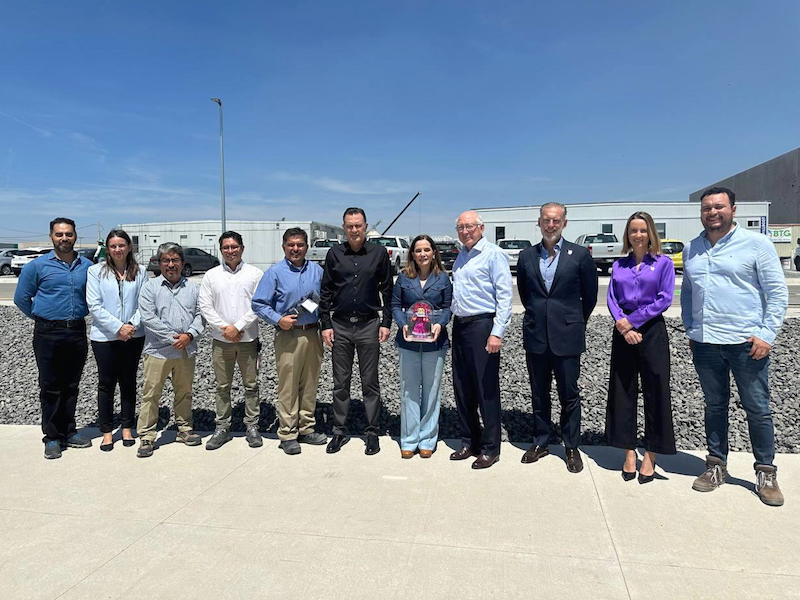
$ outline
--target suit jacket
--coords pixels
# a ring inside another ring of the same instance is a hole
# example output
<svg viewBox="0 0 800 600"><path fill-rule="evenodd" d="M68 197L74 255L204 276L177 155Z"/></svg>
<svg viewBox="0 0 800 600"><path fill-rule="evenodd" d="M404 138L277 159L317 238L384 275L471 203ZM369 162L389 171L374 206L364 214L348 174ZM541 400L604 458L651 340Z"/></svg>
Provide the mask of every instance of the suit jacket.
<svg viewBox="0 0 800 600"><path fill-rule="evenodd" d="M526 352L543 353L549 348L557 356L575 356L585 351L585 329L586 323L597 301L598 285L597 269L587 249L581 246L563 240L558 264L550 292L547 292L540 268L541 243L526 249L520 254L517 269L517 284L521 300L525 308L523 327L523 341Z"/></svg>
<svg viewBox="0 0 800 600"><path fill-rule="evenodd" d="M392 306L392 314L398 326L396 341L397 347L410 350L434 351L448 348L449 344L446 326L451 317L452 285L448 275L444 273L430 274L425 286L421 288L419 278L412 279L401 273L398 277L393 289ZM402 327L407 324L406 310L419 300L424 300L430 303L434 309L440 311L436 317L432 318L432 324L441 324L442 330L435 343L423 342L408 342L403 338Z"/></svg>

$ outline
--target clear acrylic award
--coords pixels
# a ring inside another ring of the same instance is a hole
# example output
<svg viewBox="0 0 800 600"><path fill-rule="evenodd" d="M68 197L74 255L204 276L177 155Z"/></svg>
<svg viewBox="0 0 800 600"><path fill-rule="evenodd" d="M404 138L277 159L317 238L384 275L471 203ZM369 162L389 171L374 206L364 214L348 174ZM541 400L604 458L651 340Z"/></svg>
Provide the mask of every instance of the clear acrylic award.
<svg viewBox="0 0 800 600"><path fill-rule="evenodd" d="M433 318L439 311L434 310L432 306L429 302L423 300L415 303L407 310L407 331L404 332L404 338L410 342L434 342L435 338L433 332Z"/></svg>

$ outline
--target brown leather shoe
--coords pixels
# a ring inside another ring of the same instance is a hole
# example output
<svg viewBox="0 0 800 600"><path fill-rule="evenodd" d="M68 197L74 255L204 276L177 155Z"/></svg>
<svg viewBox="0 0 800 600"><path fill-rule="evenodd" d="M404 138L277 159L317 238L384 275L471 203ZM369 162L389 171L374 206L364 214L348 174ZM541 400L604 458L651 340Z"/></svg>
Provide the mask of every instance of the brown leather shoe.
<svg viewBox="0 0 800 600"><path fill-rule="evenodd" d="M499 461L499 455L490 455L482 454L473 462L472 467L474 469L484 469L490 467L498 461Z"/></svg>
<svg viewBox="0 0 800 600"><path fill-rule="evenodd" d="M523 455L521 461L524 464L529 464L537 462L541 458L549 454L549 450L548 446L532 445Z"/></svg>
<svg viewBox="0 0 800 600"><path fill-rule="evenodd" d="M756 482L756 490L761 501L770 506L782 506L784 503L784 497L778 485L777 478L777 472L775 467L764 465L759 465L755 467L757 479Z"/></svg>
<svg viewBox="0 0 800 600"><path fill-rule="evenodd" d="M431 457L433 453L433 450L424 449L420 449L419 452L419 456L426 459Z"/></svg>
<svg viewBox="0 0 800 600"><path fill-rule="evenodd" d="M401 450L401 457L404 459L411 459L414 455L414 451L410 450Z"/></svg>
<svg viewBox="0 0 800 600"><path fill-rule="evenodd" d="M476 455L471 448L464 446L457 451L453 452L450 456L450 460L464 460Z"/></svg>
<svg viewBox="0 0 800 600"><path fill-rule="evenodd" d="M579 450L576 448L566 449L567 466L567 470L572 473L580 473L583 469L583 464L581 456Z"/></svg>

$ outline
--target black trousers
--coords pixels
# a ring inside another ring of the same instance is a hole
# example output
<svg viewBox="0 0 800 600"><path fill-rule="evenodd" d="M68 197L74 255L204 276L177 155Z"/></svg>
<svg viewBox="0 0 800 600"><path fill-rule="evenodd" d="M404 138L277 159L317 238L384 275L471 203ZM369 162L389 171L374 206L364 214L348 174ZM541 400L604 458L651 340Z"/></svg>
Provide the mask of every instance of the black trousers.
<svg viewBox="0 0 800 600"><path fill-rule="evenodd" d="M98 399L99 425L101 433L109 433L113 431L114 399L116 387L119 383L121 402L121 428L132 428L135 424L136 392L136 376L144 344L144 336L125 341L117 340L106 342L91 342L98 369Z"/></svg>
<svg viewBox="0 0 800 600"><path fill-rule="evenodd" d="M536 445L546 446L553 430L551 396L552 379L555 374L558 395L561 407L560 421L561 433L564 444L567 449L577 448L581 441L581 399L578 387L578 381L580 373L580 355L570 356L557 356L549 349L543 353L526 352L526 361L531 385L534 420L534 441Z"/></svg>
<svg viewBox="0 0 800 600"><path fill-rule="evenodd" d="M334 340L332 351L333 383L333 413L334 421L333 434L348 435L347 419L351 402L350 393L354 355L358 353L359 368L362 385L363 400L367 421L366 433L378 433L381 404L378 371L380 344L378 338L380 321L377 317L352 323L344 319L337 319L335 313L332 321Z"/></svg>
<svg viewBox="0 0 800 600"><path fill-rule="evenodd" d="M80 380L88 352L88 346L85 324L72 328L67 328L45 321L37 319L34 329L33 346L39 373L40 401L42 410L42 423L43 441L64 441L76 431L75 414Z"/></svg>
<svg viewBox="0 0 800 600"><path fill-rule="evenodd" d="M489 354L485 348L493 326L493 317L488 317L466 322L456 318L453 327L452 357L454 394L463 446L472 448L473 452L494 456L500 454L501 428L501 412L499 379L500 353ZM478 410L484 422L482 430L479 420Z"/></svg>
<svg viewBox="0 0 800 600"><path fill-rule="evenodd" d="M672 416L670 386L670 352L668 335L663 317L659 316L650 320L638 329L644 338L640 344L629 345L615 328L612 340L611 366L606 419L606 439L608 444L620 448L635 449L637 434L637 403L640 374L644 399L644 445L646 450L663 454L676 454L676 448Z"/></svg>

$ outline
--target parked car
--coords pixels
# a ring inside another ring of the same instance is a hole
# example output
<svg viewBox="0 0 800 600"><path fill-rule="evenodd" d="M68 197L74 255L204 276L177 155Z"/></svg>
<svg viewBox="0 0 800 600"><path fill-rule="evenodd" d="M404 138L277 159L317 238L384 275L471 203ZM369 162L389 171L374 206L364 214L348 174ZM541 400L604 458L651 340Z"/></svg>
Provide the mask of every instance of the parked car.
<svg viewBox="0 0 800 600"><path fill-rule="evenodd" d="M11 264L13 257L18 255L18 253L22 251L15 249L8 249L0 251L0 275L10 275L12 272Z"/></svg>
<svg viewBox="0 0 800 600"><path fill-rule="evenodd" d="M397 274L406 264L408 251L410 244L406 238L399 236L374 236L366 238L368 241L379 244L385 247L389 255L393 268L394 274Z"/></svg>
<svg viewBox="0 0 800 600"><path fill-rule="evenodd" d="M683 266L682 253L685 245L679 240L669 239L665 239L661 240L662 248L662 252L672 260L676 271L683 271Z"/></svg>
<svg viewBox="0 0 800 600"><path fill-rule="evenodd" d="M52 248L37 247L39 248L29 248L21 250L16 250L17 254L11 259L11 271L18 277L24 267L33 260L49 252Z"/></svg>
<svg viewBox="0 0 800 600"><path fill-rule="evenodd" d="M793 251L791 257L791 263L794 267L796 271L800 271L800 237L795 241L797 241L797 245Z"/></svg>
<svg viewBox="0 0 800 600"><path fill-rule="evenodd" d="M220 261L215 257L207 252L198 248L188 247L184 249L184 265L182 273L186 278L196 272L207 271L214 267L219 265ZM148 270L157 275L161 273L160 267L156 254L149 259Z"/></svg>
<svg viewBox="0 0 800 600"><path fill-rule="evenodd" d="M443 265L447 271L452 271L453 266L459 251L459 245L455 242L435 242L436 246L439 251Z"/></svg>
<svg viewBox="0 0 800 600"><path fill-rule="evenodd" d="M306 255L307 260L323 264L325 260L328 250L332 247L340 243L338 240L332 239L316 239L311 242L307 256Z"/></svg>
<svg viewBox="0 0 800 600"><path fill-rule="evenodd" d="M603 272L607 274L609 272L614 261L624 256L622 251L623 243L618 241L616 235L603 233L599 234L589 234L578 236L575 241L576 244L587 247L597 267Z"/></svg>
<svg viewBox="0 0 800 600"><path fill-rule="evenodd" d="M498 246L501 248L508 258L510 267L513 272L516 272L519 255L521 251L532 246L532 243L526 239L503 239L498 242Z"/></svg>
<svg viewBox="0 0 800 600"><path fill-rule="evenodd" d="M95 255L97 254L97 248L84 248L77 251L78 254L89 260L94 263L96 263Z"/></svg>

